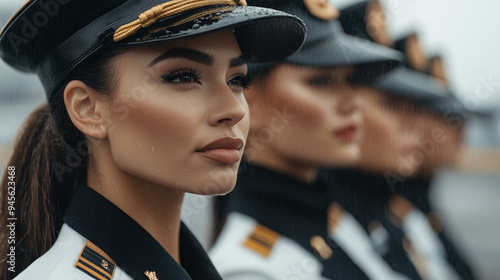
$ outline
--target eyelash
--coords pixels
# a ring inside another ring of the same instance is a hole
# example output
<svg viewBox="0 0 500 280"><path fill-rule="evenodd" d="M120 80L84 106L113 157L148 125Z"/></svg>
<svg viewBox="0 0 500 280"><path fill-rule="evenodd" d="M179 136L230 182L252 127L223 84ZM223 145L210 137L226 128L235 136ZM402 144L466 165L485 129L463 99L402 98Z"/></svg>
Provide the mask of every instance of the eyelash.
<svg viewBox="0 0 500 280"><path fill-rule="evenodd" d="M196 83L201 84L202 77L197 69L193 68L183 68L181 69L174 69L168 72L171 74L163 75L162 77L166 82L171 83L177 84L186 83ZM228 81L228 85L234 81L238 81L239 85L238 86L244 89L248 89L251 84L251 78L247 75L241 74L237 74ZM191 80L189 81L182 81L181 78L187 77L188 75ZM174 81L178 79L178 81Z"/></svg>
<svg viewBox="0 0 500 280"><path fill-rule="evenodd" d="M310 86L317 87L328 87L333 85L335 86L336 84L334 80L330 77L328 76L324 76L322 77L314 77L310 79L307 81Z"/></svg>
<svg viewBox="0 0 500 280"><path fill-rule="evenodd" d="M163 75L162 77L166 82L171 83L196 83L200 84L201 80L201 76L198 70L193 68L184 68L180 69L174 69L168 72L171 74ZM180 80L180 78L187 77L188 75L191 79L192 80L188 82ZM176 80L179 79L179 81L175 82L174 81Z"/></svg>
<svg viewBox="0 0 500 280"><path fill-rule="evenodd" d="M239 82L240 84L236 86L238 86L244 89L245 90L249 88L252 82L252 80L248 75L240 74L236 74L228 83L228 84L235 80Z"/></svg>

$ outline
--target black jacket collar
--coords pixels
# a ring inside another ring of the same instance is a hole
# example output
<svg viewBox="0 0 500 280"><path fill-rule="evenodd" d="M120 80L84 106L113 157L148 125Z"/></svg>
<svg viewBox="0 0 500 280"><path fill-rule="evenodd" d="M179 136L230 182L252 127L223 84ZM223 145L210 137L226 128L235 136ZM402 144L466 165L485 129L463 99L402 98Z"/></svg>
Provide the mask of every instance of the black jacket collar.
<svg viewBox="0 0 500 280"><path fill-rule="evenodd" d="M330 189L329 199L338 203L348 211L361 225L368 233L371 222L376 221L380 222L390 236L389 245L389 250L384 253L383 257L388 264L395 270L413 279L421 279L413 264L409 261L407 254L402 245L405 237L404 233L401 228L394 225L389 218L386 205L388 200L397 190L401 182L396 185L392 185L389 177L383 175L352 169L339 169L332 171L328 171L325 175L331 188Z"/></svg>
<svg viewBox="0 0 500 280"><path fill-rule="evenodd" d="M109 201L93 190L82 183L76 190L74 197L63 218L65 223L89 240L105 252L128 274L135 279L147 280L144 274L145 270L155 271L158 279L194 280L199 279L221 279L202 247L186 226L182 223L180 234L180 256L182 268L150 234L135 221Z"/></svg>
<svg viewBox="0 0 500 280"><path fill-rule="evenodd" d="M327 226L327 210L329 205L327 185L320 179L313 183L309 184L281 173L259 166L242 162L236 188L228 197L228 210L242 213L255 219L261 224L293 240L316 257L323 265L323 275L329 279L367 279L365 275L335 243L328 237ZM324 261L311 246L310 241L312 236L321 236L333 250L333 256Z"/></svg>
<svg viewBox="0 0 500 280"><path fill-rule="evenodd" d="M369 223L380 215L385 215L386 205L387 201L393 195L395 190L383 175L376 174L353 169L338 169L333 171L329 171L328 178L328 182L330 186L329 199L338 203L347 210L350 214L354 216L363 227L367 228Z"/></svg>
<svg viewBox="0 0 500 280"><path fill-rule="evenodd" d="M396 192L402 195L415 205L419 209L426 214L428 214L433 210L429 200L429 193L431 185L431 180L423 177L414 177L412 178L408 178L403 181L401 185L396 187Z"/></svg>

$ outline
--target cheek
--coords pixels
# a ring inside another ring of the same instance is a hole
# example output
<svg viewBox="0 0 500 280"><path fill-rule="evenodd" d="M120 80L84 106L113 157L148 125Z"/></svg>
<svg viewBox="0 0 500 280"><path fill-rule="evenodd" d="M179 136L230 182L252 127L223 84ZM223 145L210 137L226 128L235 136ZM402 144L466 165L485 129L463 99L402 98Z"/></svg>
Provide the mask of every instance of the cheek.
<svg viewBox="0 0 500 280"><path fill-rule="evenodd" d="M242 98L238 98L238 100L245 112L245 115L241 121L237 124L236 125L236 130L241 133L242 138L245 139L247 138L249 133L250 127L250 111L249 106L244 96L240 97Z"/></svg>
<svg viewBox="0 0 500 280"><path fill-rule="evenodd" d="M193 106L175 99L159 98L152 94L140 102L131 102L125 99L116 100L113 118L115 125L109 136L112 151L117 164L132 164L127 169L135 170L147 166L152 172L157 168L176 163L182 163L182 159L191 147L186 139L192 139L199 123L197 119L198 114L192 110Z"/></svg>
<svg viewBox="0 0 500 280"><path fill-rule="evenodd" d="M363 114L364 118L364 122L365 132L363 144L367 149L373 149L377 147L383 148L391 146L391 142L393 139L393 135L394 131L397 127L395 122L394 117L382 110L379 110L375 108L371 108L365 110Z"/></svg>
<svg viewBox="0 0 500 280"><path fill-rule="evenodd" d="M276 107L282 110L286 109L286 111L296 116L296 122L312 127L318 126L323 124L331 117L329 108L331 101L317 93L312 92L311 89L306 87L299 83L289 83L287 87L283 88L278 94Z"/></svg>

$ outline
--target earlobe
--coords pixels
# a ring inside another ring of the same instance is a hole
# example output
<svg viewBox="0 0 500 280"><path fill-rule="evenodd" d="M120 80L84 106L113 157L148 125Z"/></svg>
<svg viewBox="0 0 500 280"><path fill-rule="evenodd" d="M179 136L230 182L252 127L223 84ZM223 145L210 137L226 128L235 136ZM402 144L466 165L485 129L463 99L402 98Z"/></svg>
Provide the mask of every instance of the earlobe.
<svg viewBox="0 0 500 280"><path fill-rule="evenodd" d="M103 101L94 90L81 81L75 80L69 82L64 91L64 101L69 116L75 127L88 136L99 139L107 137L107 130L105 124L105 110L106 106L104 106Z"/></svg>

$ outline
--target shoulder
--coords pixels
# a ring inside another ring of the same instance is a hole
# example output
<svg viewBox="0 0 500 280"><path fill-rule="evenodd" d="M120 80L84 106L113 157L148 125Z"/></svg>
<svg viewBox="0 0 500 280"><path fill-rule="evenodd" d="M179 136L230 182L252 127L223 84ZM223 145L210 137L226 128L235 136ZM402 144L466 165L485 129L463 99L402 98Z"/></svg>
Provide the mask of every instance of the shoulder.
<svg viewBox="0 0 500 280"><path fill-rule="evenodd" d="M292 279L296 278L305 279L322 279L321 274L322 268L320 262L311 254L294 241L271 230L261 225L253 219L245 215L238 213L232 213L228 216L226 224L221 234L209 253L214 264L224 279Z"/></svg>
<svg viewBox="0 0 500 280"><path fill-rule="evenodd" d="M34 279L47 280L69 280L112 279L127 280L132 279L127 275L118 267L114 268L108 275L105 271L94 264L98 260L96 258L89 261L83 258L84 254L92 251L93 256L97 258L100 254L91 249L88 245L87 239L72 229L69 225L64 224L60 232L57 240L50 250L34 262L14 279L19 280L30 280ZM86 266L82 269L78 267L83 265Z"/></svg>

